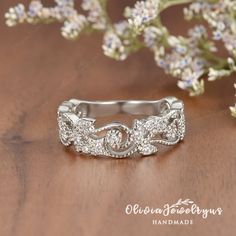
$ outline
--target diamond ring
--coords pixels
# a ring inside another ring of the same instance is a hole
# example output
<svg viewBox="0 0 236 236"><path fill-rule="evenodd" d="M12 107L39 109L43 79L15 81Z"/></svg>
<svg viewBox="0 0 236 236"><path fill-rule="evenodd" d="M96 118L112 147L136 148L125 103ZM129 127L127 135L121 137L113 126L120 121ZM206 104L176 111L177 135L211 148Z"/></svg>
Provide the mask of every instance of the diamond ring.
<svg viewBox="0 0 236 236"><path fill-rule="evenodd" d="M135 154L148 155L155 154L158 150L158 145L174 145L183 139L185 134L185 128L184 107L183 102L174 97L168 97L163 99L155 101L122 100L110 101L87 101L72 99L61 104L58 109L58 114L59 136L61 141L65 146L74 145L76 151L87 154L98 156L105 156L119 158L128 157ZM120 122L113 122L96 128L96 118L103 116L111 116L119 113L133 115L146 115L146 117L141 119L134 119L131 128Z"/></svg>

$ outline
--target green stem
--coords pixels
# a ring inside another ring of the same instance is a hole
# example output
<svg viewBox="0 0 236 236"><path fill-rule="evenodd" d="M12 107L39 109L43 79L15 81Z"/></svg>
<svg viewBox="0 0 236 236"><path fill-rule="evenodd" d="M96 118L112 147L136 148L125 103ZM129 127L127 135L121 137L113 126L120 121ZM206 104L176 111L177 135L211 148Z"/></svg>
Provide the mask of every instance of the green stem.
<svg viewBox="0 0 236 236"><path fill-rule="evenodd" d="M224 69L228 67L228 64L226 59L222 58L219 57L214 54L210 53L212 52L207 51L203 51L203 58L207 59L208 61L212 63L212 66L216 69Z"/></svg>

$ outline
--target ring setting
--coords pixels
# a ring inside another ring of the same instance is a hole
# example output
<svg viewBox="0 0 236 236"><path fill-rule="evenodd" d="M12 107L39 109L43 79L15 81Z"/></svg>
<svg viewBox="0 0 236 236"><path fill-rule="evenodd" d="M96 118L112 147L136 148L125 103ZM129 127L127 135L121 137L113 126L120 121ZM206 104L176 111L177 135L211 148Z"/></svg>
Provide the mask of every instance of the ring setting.
<svg viewBox="0 0 236 236"><path fill-rule="evenodd" d="M185 126L184 107L183 102L174 97L168 97L160 100L152 101L125 100L107 101L88 101L73 99L63 102L58 109L58 116L59 136L61 141L65 146L74 145L76 151L82 153L97 156L104 156L118 158L123 158L133 156L136 154L149 155L156 153L159 145L173 145L184 139L185 131ZM131 129L125 124L118 122L112 122L101 127L96 127L96 118L103 116L115 115L119 113L134 115L147 115L142 119L134 119Z"/></svg>

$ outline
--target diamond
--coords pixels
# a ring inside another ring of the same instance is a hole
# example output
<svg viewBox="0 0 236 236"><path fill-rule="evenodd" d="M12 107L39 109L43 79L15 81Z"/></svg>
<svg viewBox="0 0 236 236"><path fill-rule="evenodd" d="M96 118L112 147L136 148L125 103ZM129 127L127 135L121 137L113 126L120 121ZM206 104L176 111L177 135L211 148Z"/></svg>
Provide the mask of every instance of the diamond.
<svg viewBox="0 0 236 236"><path fill-rule="evenodd" d="M59 130L59 134L61 142L65 145L67 146L71 144L71 135L73 134L71 125L70 121L63 116L60 116L58 119Z"/></svg>
<svg viewBox="0 0 236 236"><path fill-rule="evenodd" d="M150 144L146 144L142 146L139 146L138 149L139 153L143 154L144 155L150 155L158 151L156 147Z"/></svg>
<svg viewBox="0 0 236 236"><path fill-rule="evenodd" d="M111 129L113 130L109 130L107 133L106 138L106 142L113 148L120 148L122 140L122 132L120 130L116 129Z"/></svg>

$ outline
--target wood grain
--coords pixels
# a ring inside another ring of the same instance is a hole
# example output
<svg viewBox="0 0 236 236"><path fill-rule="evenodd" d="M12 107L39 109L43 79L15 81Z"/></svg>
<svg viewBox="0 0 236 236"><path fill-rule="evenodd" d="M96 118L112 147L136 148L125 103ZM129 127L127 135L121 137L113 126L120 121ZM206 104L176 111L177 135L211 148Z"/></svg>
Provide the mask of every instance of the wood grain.
<svg viewBox="0 0 236 236"><path fill-rule="evenodd" d="M124 62L117 62L103 56L101 48L102 35L84 36L78 42L68 42L59 35L59 25L35 26L24 25L11 29L5 27L3 16L7 9L18 1L0 1L0 105L1 109L0 128L0 236L78 236L111 235L117 236L168 235L195 236L222 235L227 236L236 235L235 223L236 219L236 121L229 116L228 106L234 102L233 77L212 83L206 83L206 94L196 98L189 98L187 94L176 87L176 79L167 76L155 64L151 52L143 50L131 56ZM181 144L152 157L122 160L91 158L78 155L71 150L64 149L57 138L56 107L63 101L72 97L86 99L157 99L169 95L176 96L184 100L186 109L187 131L185 141ZM190 226L162 226L152 225L153 216L126 216L124 207L129 203L137 203L143 206L161 207L165 203L175 203L179 198L189 198L204 208L223 207L223 216L211 216L205 220L198 216L193 216L194 224ZM173 8L163 15L163 19L173 33L179 34L185 32L180 8ZM112 1L113 18L118 18L124 4L119 1Z"/></svg>

